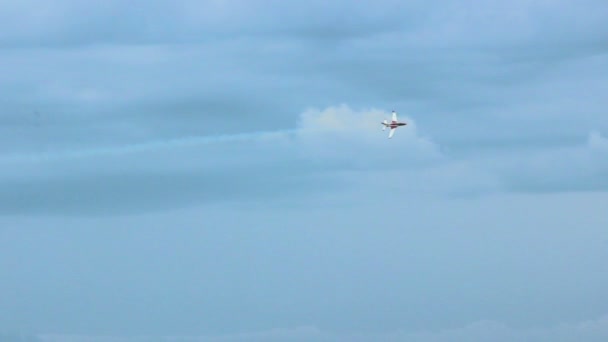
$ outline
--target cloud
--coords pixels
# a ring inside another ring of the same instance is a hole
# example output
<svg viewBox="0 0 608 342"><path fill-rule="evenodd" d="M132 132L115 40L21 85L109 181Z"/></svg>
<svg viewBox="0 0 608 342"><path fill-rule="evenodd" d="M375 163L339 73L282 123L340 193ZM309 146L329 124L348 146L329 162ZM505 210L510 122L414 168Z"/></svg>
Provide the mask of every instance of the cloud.
<svg viewBox="0 0 608 342"><path fill-rule="evenodd" d="M352 341L356 342L379 341L453 342L460 341L486 341L490 340L499 342L532 340L537 341L555 341L572 342L579 341L600 342L608 338L608 315L597 319L582 322L568 323L553 326L532 328L523 328L511 327L500 322L488 320L475 322L458 328L416 332L402 331L374 333L362 333L352 332L344 333L327 331L313 326L305 326L289 329L275 329L267 331L213 336L178 336L156 337L151 336L135 337L122 337L67 335L39 335L41 342L168 342L232 342L241 341L245 342L262 341L318 341L333 342Z"/></svg>
<svg viewBox="0 0 608 342"><path fill-rule="evenodd" d="M581 37L585 43L591 43L599 46L602 40L600 32L605 30L601 25L602 16L608 9L604 3L595 0L585 1L581 4L567 0L553 1L540 1L519 0L506 3L498 1L490 1L480 4L474 1L444 1L430 16L426 26L412 35L420 45L476 47L490 48L503 50L524 45L529 47L536 46L537 50L542 50L555 44L581 44ZM582 18L584 18L584 25L576 25ZM538 51L541 55L546 51ZM483 31L478 30L482 27Z"/></svg>
<svg viewBox="0 0 608 342"><path fill-rule="evenodd" d="M595 131L594 131L589 134L588 143L589 147L594 150L596 150L599 152L604 152L608 151L608 139L603 137L599 132Z"/></svg>
<svg viewBox="0 0 608 342"><path fill-rule="evenodd" d="M381 130L380 122L390 116L390 111L370 108L357 110L344 104L321 109L310 108L301 114L294 129L289 130L181 138L112 146L7 155L0 158L0 162L5 166L1 174L4 191L0 197L2 213L84 213L88 214L142 212L175 208L203 203L242 201L326 194L338 189L342 191L363 191L371 195L381 189L391 188L401 194L475 196L503 191L527 192L600 191L608 189L603 175L606 170L605 157L606 139L596 132L590 134L586 145L577 147L547 148L523 152L515 150L495 155L468 157L444 152L438 144L420 134L416 121L404 112L399 113L401 119L409 124L398 129L393 139L387 139L387 132Z"/></svg>
<svg viewBox="0 0 608 342"><path fill-rule="evenodd" d="M602 335L605 312L606 272L606 186L607 78L605 1L422 1L249 1L138 1L134 3L25 0L0 4L0 190L0 292L11 294L2 301L0 329L94 335L187 335L207 339L313 339L380 340L509 339L559 339L560 335L591 339L591 329ZM408 122L390 141L379 125L393 108ZM574 322L589 322L578 331Z"/></svg>
<svg viewBox="0 0 608 342"><path fill-rule="evenodd" d="M318 110L310 109L302 114L295 130L195 137L146 142L138 144L51 151L43 153L21 153L0 157L0 162L4 167L0 174L4 190L0 196L0 212L25 214L35 212L49 213L62 212L78 213L148 211L206 202L233 200L257 200L292 195L302 192L328 192L338 186L348 186L349 178L335 179L332 175L343 171L395 169L433 165L442 160L437 146L427 139L418 136L415 122L405 115L401 118L410 124L402 128L390 142L379 123L391 113L374 109L357 111L345 105Z"/></svg>
<svg viewBox="0 0 608 342"><path fill-rule="evenodd" d="M391 117L390 111L374 109L353 110L345 104L326 108L322 110L316 109L309 109L300 116L297 134L297 140L307 157L313 159L320 158L327 161L347 162L354 166L381 168L388 168L392 166L399 168L405 165L413 165L419 163L431 163L440 161L442 157L438 146L429 139L419 136L415 121L404 113L400 114L399 120L409 123L395 131L396 138L389 140L387 131L381 131L381 122Z"/></svg>
<svg viewBox="0 0 608 342"><path fill-rule="evenodd" d="M88 149L81 149L51 152L44 154L23 154L7 155L0 159L0 163L39 162L58 160L65 160L83 158L93 158L97 156L127 155L142 152L175 148L197 146L202 146L210 144L219 144L223 143L273 140L275 137L288 136L289 130L284 131L268 132L258 132L228 135L191 137L161 141L146 142L137 144L108 147L100 147Z"/></svg>
<svg viewBox="0 0 608 342"><path fill-rule="evenodd" d="M34 335L28 334L11 334L1 333L0 331L0 342L43 342L39 338Z"/></svg>
<svg viewBox="0 0 608 342"><path fill-rule="evenodd" d="M406 38L417 44L447 46L466 43L500 46L528 41L536 43L562 41L573 42L592 35L598 40L604 31L601 20L607 9L602 1L587 1L575 6L571 1L545 2L522 0L506 3L490 1L481 5L473 1L409 2L386 0L353 4L346 1L328 2L317 0L300 3L286 3L279 1L190 1L173 2L161 0L151 2L136 2L146 6L146 11L138 11L120 1L111 0L101 3L84 6L79 1L65 0L51 3L47 1L31 0L17 3L2 3L2 33L0 40L5 46L66 46L99 43L139 44L154 43L190 43L247 37L306 39L312 42L339 41L365 38L395 32L406 32ZM113 23L111 27L106 26L111 18Z"/></svg>
<svg viewBox="0 0 608 342"><path fill-rule="evenodd" d="M183 1L178 3L161 0L150 2L137 1L146 7L146 11L137 11L121 2L112 0L90 6L83 6L77 1L63 0L52 5L44 1L27 1L17 4L3 4L4 21L1 27L4 32L0 39L4 46L68 46L98 43L140 44L145 43L194 43L227 38L236 39L244 37L288 36L292 38L312 38L316 40L337 40L368 35L372 33L403 26L405 17L417 18L404 11L419 9L419 4L406 6L397 1L389 0L381 1L371 6L366 3L351 5L341 1L329 3L317 0L301 3L286 4L280 1L243 1L239 0L223 1ZM112 27L105 25L110 18L114 19Z"/></svg>
<svg viewBox="0 0 608 342"><path fill-rule="evenodd" d="M387 132L381 130L380 122L391 115L389 111L377 109L353 109L345 104L320 109L310 108L301 114L294 129L272 132L258 132L172 139L113 146L1 156L0 161L5 167L1 173L4 191L0 197L0 211L6 213L70 213L91 214L141 212L176 208L204 203L243 201L327 194L337 189L341 191L363 191L371 195L382 189L390 188L403 195L476 196L504 191L528 192L601 191L608 189L608 183L604 182L606 140L598 133L590 133L587 145L577 147L547 148L524 152L518 151L474 157L451 155L430 139L420 134L416 121L401 111L399 119L409 124L398 129L393 139L387 139Z"/></svg>
<svg viewBox="0 0 608 342"><path fill-rule="evenodd" d="M608 183L604 176L608 169L607 159L608 153L604 139L598 132L591 132L585 141L579 141L578 145L555 148L545 148L528 151L514 150L510 153L503 153L499 155L470 160L471 164L498 176L505 189L509 191L536 192L565 192L588 191L608 191Z"/></svg>
<svg viewBox="0 0 608 342"><path fill-rule="evenodd" d="M523 138L542 142L576 138L590 129L608 129L604 114L605 65L602 20L607 7L600 1L575 6L566 0L555 3L520 1L506 4L448 1L437 7L427 2L382 1L377 3L314 2L297 4L268 1L145 2L145 12L116 1L85 6L66 0L50 4L46 1L29 1L5 5L4 42L29 48L5 48L0 63L5 71L0 86L0 150L11 152L109 143L123 144L196 135L279 129L292 125L300 111L310 107L325 108L343 102L357 108L393 108L412 115L444 147L458 143L479 146L498 143L515 144ZM546 120L551 120L552 130L547 130Z"/></svg>
<svg viewBox="0 0 608 342"><path fill-rule="evenodd" d="M409 196L403 189L377 185L377 192L338 189L303 201L296 196L243 203L217 202L170 210L101 217L78 217L27 215L23 217L0 216L2 254L0 291L13 294L2 303L8 314L0 314L0 324L16 330L21 327L40 333L131 336L165 336L170 335L211 336L284 327L313 326L326 333L373 335L390 332L435 332L464 326L483 319L515 327L540 327L592 319L606 312L605 303L596 299L605 297L607 276L603 270L606 253L606 193L550 194L496 194L479 198L451 198L420 195Z"/></svg>

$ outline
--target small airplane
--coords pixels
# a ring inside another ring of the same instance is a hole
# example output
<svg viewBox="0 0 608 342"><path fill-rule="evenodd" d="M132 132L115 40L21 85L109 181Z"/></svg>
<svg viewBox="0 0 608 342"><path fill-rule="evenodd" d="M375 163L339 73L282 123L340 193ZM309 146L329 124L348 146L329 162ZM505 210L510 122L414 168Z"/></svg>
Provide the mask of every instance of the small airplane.
<svg viewBox="0 0 608 342"><path fill-rule="evenodd" d="M385 119L382 123L383 127L383 132L387 127L391 129L390 130L388 138L391 139L394 134L396 128L398 127L407 125L407 123L403 122L399 122L397 118L397 114L393 109L392 114L392 120L390 123L386 120Z"/></svg>

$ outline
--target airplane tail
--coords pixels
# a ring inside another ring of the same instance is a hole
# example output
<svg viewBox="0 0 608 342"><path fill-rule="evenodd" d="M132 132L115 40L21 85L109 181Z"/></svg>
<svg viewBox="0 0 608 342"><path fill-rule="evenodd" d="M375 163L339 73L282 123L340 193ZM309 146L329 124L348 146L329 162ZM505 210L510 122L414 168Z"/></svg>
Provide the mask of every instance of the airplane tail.
<svg viewBox="0 0 608 342"><path fill-rule="evenodd" d="M389 121L385 120L384 119L383 124L382 130L385 131L387 127L388 123L388 122Z"/></svg>

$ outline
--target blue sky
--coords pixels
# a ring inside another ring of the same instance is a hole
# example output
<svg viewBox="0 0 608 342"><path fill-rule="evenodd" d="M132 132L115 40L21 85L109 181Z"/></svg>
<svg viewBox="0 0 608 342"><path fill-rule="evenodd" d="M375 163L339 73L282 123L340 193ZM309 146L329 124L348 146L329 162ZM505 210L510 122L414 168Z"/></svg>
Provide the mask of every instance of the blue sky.
<svg viewBox="0 0 608 342"><path fill-rule="evenodd" d="M0 104L0 294L0 333L36 335L41 341L140 341L142 335L163 342L167 336L182 336L194 341L364 341L405 340L420 341L605 340L608 336L608 277L605 264L608 256L608 106L607 4L603 1L364 1L360 2L200 1L90 2L33 0L0 4ZM379 125L394 108L407 123L389 141Z"/></svg>

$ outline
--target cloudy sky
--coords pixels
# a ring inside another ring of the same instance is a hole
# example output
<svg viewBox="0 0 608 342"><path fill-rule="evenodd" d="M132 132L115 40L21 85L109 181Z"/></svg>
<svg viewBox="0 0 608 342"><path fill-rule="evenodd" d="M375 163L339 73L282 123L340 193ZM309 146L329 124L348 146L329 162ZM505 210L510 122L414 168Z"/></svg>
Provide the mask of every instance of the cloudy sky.
<svg viewBox="0 0 608 342"><path fill-rule="evenodd" d="M275 1L271 0L135 1L0 1L0 341L16 341L20 333L44 342L237 341L605 341L608 337L608 181L608 4L605 0L499 1ZM389 140L379 124L394 108L407 123Z"/></svg>

